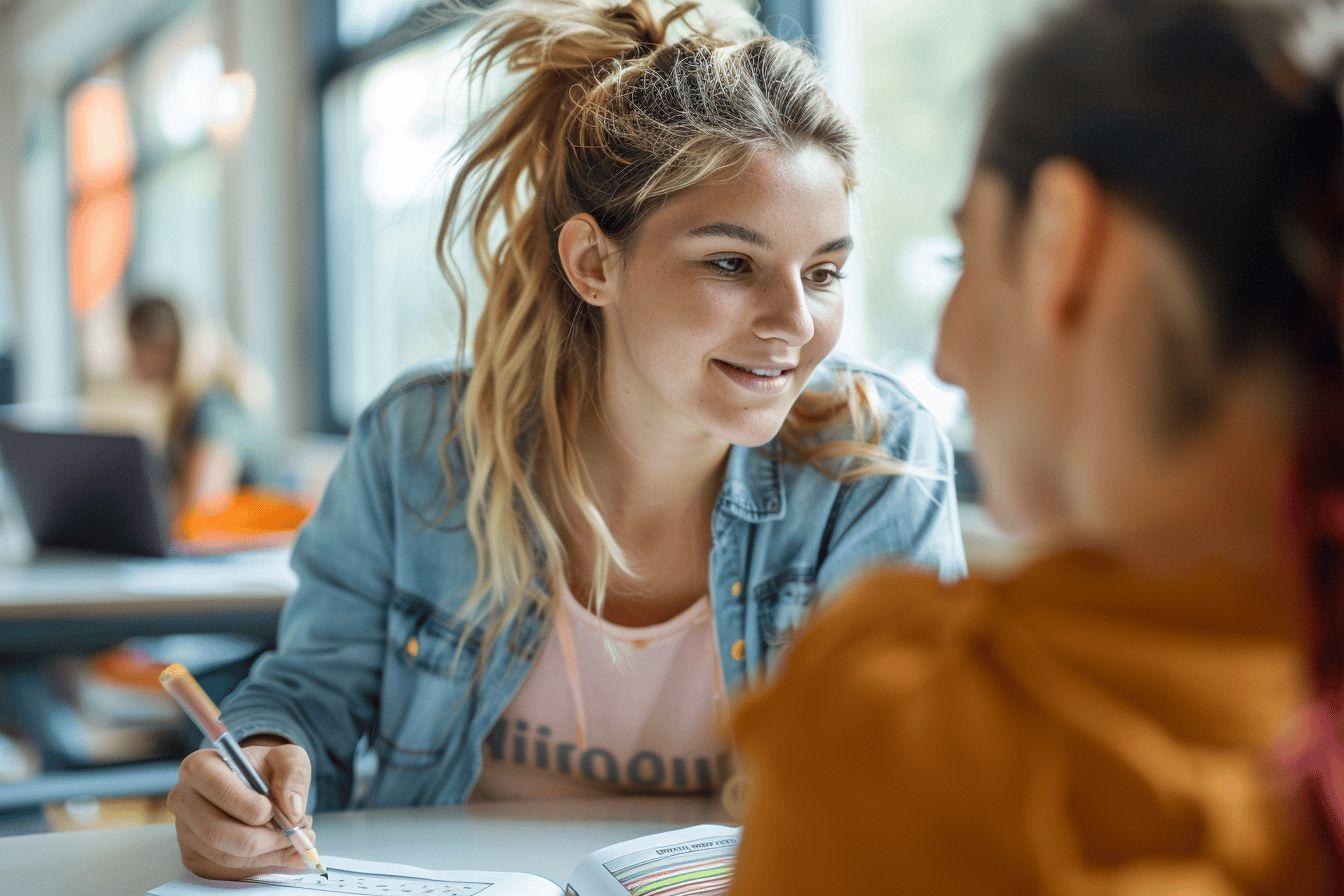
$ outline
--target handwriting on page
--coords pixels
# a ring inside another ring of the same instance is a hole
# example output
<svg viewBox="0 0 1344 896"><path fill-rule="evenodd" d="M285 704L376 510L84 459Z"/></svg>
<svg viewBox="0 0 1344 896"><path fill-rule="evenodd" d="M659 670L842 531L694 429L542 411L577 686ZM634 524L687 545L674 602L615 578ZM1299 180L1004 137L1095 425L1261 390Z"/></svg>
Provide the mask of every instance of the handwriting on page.
<svg viewBox="0 0 1344 896"><path fill-rule="evenodd" d="M330 880L316 874L294 875L263 875L251 878L250 882L285 888L366 896L476 896L492 886L488 883L448 881L432 881L371 874L361 874L331 870Z"/></svg>

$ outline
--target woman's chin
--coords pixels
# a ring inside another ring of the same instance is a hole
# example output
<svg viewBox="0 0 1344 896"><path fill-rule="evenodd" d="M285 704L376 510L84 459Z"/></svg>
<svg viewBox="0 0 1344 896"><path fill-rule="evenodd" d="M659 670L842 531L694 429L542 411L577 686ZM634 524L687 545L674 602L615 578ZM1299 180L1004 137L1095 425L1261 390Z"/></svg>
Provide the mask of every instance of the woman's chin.
<svg viewBox="0 0 1344 896"><path fill-rule="evenodd" d="M772 418L765 420L745 420L725 421L713 430L715 435L733 445L749 448L756 448L767 444L777 436L784 422L784 418Z"/></svg>

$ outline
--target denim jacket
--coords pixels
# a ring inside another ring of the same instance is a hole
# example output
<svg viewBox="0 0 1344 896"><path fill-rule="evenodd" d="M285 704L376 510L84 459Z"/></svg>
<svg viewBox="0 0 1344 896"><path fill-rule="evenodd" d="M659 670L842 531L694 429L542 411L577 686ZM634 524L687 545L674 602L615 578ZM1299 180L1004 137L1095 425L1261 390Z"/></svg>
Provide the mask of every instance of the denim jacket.
<svg viewBox="0 0 1344 896"><path fill-rule="evenodd" d="M351 806L356 753L375 753L377 770L358 804L377 806L447 804L465 801L481 772L483 742L527 676L547 632L547 620L534 615L520 617L481 658L483 625L466 623L459 610L475 579L475 552L460 503L452 500L446 473L461 483L461 445L445 441L452 427L453 366L439 362L405 374L360 415L322 501L296 542L291 562L300 582L281 615L277 650L262 657L223 706L223 718L237 737L274 733L304 747L313 762L312 810ZM868 476L843 485L809 465L783 459L777 439L757 449L732 446L713 514L708 587L727 693L758 684L820 596L871 562L892 559L929 568L950 579L965 573L948 442L927 410L885 373L834 357L817 369L810 387L822 387L843 369L868 375L880 396L884 446L890 454L934 475Z"/></svg>

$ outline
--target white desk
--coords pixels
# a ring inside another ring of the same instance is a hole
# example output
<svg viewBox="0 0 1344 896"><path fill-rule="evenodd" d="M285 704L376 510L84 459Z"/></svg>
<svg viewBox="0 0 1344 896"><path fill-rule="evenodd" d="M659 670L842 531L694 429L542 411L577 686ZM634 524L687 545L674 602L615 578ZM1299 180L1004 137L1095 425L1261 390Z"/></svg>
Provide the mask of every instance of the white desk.
<svg viewBox="0 0 1344 896"><path fill-rule="evenodd" d="M243 631L273 637L278 612L297 585L285 548L213 557L153 559L108 557L103 555L55 555L19 566L0 566L0 653L86 649L101 637L111 643L129 635L194 631Z"/></svg>
<svg viewBox="0 0 1344 896"><path fill-rule="evenodd" d="M629 797L592 800L483 803L458 807L365 811L319 815L314 822L320 852L441 869L457 868L532 872L562 883L586 853L622 840L700 823L729 823L717 799ZM20 896L78 896L104 894L136 896L182 873L172 825L155 825L116 830L0 838L0 890Z"/></svg>

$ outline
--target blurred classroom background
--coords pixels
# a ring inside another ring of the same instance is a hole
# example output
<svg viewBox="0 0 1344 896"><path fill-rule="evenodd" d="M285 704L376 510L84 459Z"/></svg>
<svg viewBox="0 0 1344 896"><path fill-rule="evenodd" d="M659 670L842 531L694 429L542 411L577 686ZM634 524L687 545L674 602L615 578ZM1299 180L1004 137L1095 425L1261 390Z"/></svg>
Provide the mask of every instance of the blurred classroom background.
<svg viewBox="0 0 1344 896"><path fill-rule="evenodd" d="M353 417L400 369L419 359L453 351L457 313L434 263L432 245L447 178L442 156L468 120L468 91L457 66L463 27L409 0L0 0L0 208L0 442L9 476L0 479L0 834L167 820L161 799L195 739L157 689L155 675L166 661L185 662L218 698L272 639L280 606L293 585L283 545L321 489ZM977 99L972 87L997 42L1046 4L1042 0L772 0L757 10L774 33L814 43L838 97L859 121L867 139L842 351L886 366L920 395L962 446L967 438L960 396L935 382L930 366L938 313L956 275L948 259L959 250L947 218L964 183ZM973 562L990 561L999 544L968 503L966 521ZM99 518L70 521L71 505Z"/></svg>

